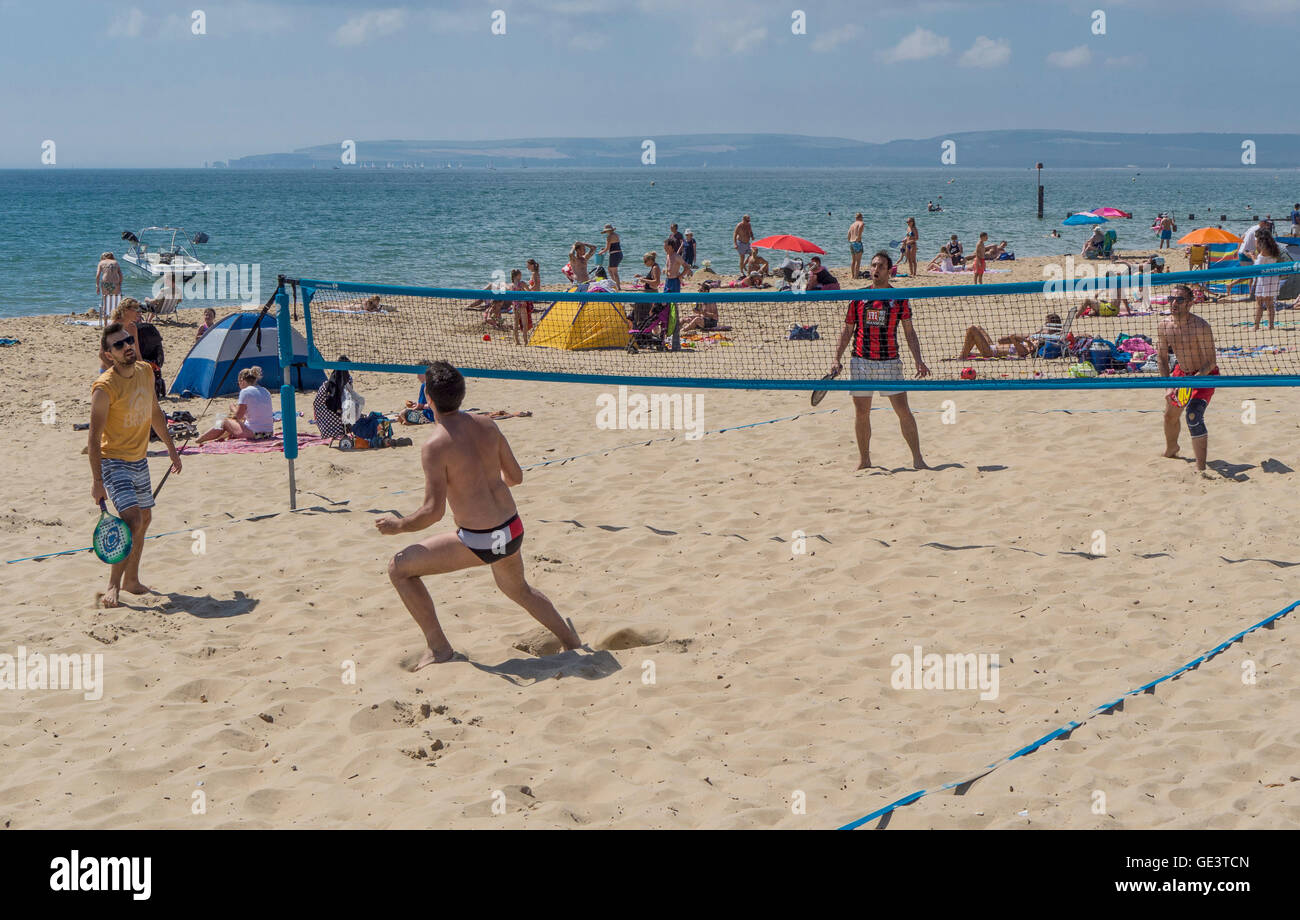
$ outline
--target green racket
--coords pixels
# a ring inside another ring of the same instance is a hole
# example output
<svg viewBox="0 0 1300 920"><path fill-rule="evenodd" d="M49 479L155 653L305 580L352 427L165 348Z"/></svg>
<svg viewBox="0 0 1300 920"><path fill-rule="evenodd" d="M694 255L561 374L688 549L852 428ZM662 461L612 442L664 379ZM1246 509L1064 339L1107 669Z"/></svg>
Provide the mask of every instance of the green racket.
<svg viewBox="0 0 1300 920"><path fill-rule="evenodd" d="M816 390L812 392L810 401L812 406L815 407L822 401L827 394L829 390ZM827 374L823 376L822 380L832 379L837 376L839 372L835 371Z"/></svg>
<svg viewBox="0 0 1300 920"><path fill-rule="evenodd" d="M128 559L132 548L132 536L130 528L119 518L107 512L105 500L100 500L101 516L94 529L92 543L95 554L103 563L116 564Z"/></svg>

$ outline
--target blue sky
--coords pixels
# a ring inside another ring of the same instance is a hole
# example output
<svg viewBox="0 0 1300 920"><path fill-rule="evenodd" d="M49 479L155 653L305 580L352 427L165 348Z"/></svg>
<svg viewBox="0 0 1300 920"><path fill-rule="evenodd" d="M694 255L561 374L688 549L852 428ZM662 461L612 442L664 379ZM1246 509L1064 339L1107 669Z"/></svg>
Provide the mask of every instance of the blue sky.
<svg viewBox="0 0 1300 920"><path fill-rule="evenodd" d="M996 128L1060 128L1147 131L1289 132L1297 130L1295 84L1300 0L1181 0L986 2L982 0L502 0L432 3L220 0L99 2L0 0L0 167L39 167L42 141L55 140L58 166L197 166L206 161L352 139L481 139L560 136L644 136L705 132L779 132L837 136L876 141ZM1093 10L1105 11L1105 35L1093 34ZM505 34L493 34L493 10L504 10ZM207 34L193 34L193 10L202 10ZM806 34L792 33L796 9L806 14Z"/></svg>

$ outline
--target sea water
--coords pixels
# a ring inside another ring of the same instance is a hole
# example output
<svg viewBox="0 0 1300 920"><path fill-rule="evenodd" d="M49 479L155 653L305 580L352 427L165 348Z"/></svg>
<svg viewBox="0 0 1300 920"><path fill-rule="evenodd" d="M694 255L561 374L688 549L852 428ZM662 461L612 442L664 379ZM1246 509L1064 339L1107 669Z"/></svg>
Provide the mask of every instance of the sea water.
<svg viewBox="0 0 1300 920"><path fill-rule="evenodd" d="M1044 170L1045 220L1036 220L1036 170L791 168L785 169L370 169L0 170L0 211L6 219L0 238L0 315L64 313L95 307L94 275L101 252L125 253L121 231L165 224L208 233L212 241L195 252L209 263L258 269L261 302L274 290L276 276L479 289L535 257L547 285L559 284L569 248L576 239L603 246L600 228L612 222L621 234L626 278L636 273L647 250L660 254L671 223L694 230L699 260L709 259L720 273L738 268L730 234L741 215L749 213L759 237L784 232L809 239L826 249L828 265L848 265L847 228L858 209L866 215L866 254L904 237L906 216L915 216L920 232L919 258L924 264L955 232L970 254L982 230L1020 256L1077 254L1091 228L1059 226L1068 213L1109 205L1134 213L1134 219L1113 221L1121 249L1156 249L1150 224L1158 211L1172 211L1181 232L1220 223L1240 236L1255 215L1272 214L1281 231L1293 203L1300 200L1300 171L1245 167L1219 170ZM151 295L152 283L125 271L124 294L140 299ZM183 305L229 309L248 298L191 298ZM926 212L929 200L944 208L939 214Z"/></svg>

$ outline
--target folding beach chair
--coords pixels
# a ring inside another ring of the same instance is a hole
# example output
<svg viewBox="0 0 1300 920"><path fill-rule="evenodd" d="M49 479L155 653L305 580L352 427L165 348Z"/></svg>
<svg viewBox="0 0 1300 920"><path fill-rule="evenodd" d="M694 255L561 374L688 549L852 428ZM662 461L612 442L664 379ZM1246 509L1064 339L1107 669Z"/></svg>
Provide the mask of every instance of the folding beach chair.
<svg viewBox="0 0 1300 920"><path fill-rule="evenodd" d="M154 320L166 316L176 316L181 297L163 297L158 299L146 301L143 305L143 312L149 314Z"/></svg>

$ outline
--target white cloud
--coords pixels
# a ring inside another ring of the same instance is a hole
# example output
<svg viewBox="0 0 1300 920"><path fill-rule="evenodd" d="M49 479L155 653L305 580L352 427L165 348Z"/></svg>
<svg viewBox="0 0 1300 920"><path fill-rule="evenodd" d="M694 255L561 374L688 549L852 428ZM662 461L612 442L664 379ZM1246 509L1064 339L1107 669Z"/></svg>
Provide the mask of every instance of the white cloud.
<svg viewBox="0 0 1300 920"><path fill-rule="evenodd" d="M847 26L835 28L829 31L822 32L813 40L812 49L816 52L823 52L828 51L844 43L858 39L863 33L862 28L854 23Z"/></svg>
<svg viewBox="0 0 1300 920"><path fill-rule="evenodd" d="M1047 56L1047 63L1060 68L1067 69L1083 67L1091 63L1092 57L1091 51L1087 45L1080 45L1065 51L1050 52Z"/></svg>
<svg viewBox="0 0 1300 920"><path fill-rule="evenodd" d="M340 45L349 46L362 44L374 38L390 35L402 28L407 20L405 10L398 8L370 11L349 20L335 31L335 42Z"/></svg>
<svg viewBox="0 0 1300 920"><path fill-rule="evenodd" d="M714 56L720 49L731 54L739 54L750 50L763 42L768 34L767 27L757 26L737 32L734 21L712 20L695 25L692 51L699 56Z"/></svg>
<svg viewBox="0 0 1300 920"><path fill-rule="evenodd" d="M732 36L728 44L732 53L737 54L747 51L755 47L767 37L767 28L759 26Z"/></svg>
<svg viewBox="0 0 1300 920"><path fill-rule="evenodd" d="M950 40L918 26L914 31L902 39L895 47L884 52L883 56L886 61L895 63L900 62L921 60L949 53Z"/></svg>
<svg viewBox="0 0 1300 920"><path fill-rule="evenodd" d="M1005 65L1010 59L1011 55L1010 41L1003 39L991 39L982 35L977 37L972 46L959 57L959 64L964 67L989 68Z"/></svg>
<svg viewBox="0 0 1300 920"><path fill-rule="evenodd" d="M127 37L132 38L139 37L142 33L146 18L142 10L133 6L126 13L118 15L111 24L108 31L109 37Z"/></svg>

